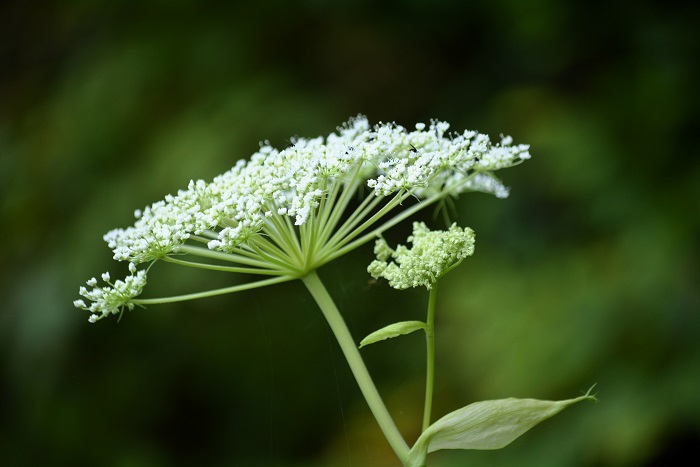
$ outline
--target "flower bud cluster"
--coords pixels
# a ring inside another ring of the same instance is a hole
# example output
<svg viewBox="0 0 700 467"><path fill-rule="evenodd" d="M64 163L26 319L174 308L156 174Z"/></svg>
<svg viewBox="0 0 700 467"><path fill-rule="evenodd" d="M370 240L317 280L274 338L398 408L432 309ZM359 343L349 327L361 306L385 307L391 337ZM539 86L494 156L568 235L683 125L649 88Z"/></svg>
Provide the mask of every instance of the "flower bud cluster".
<svg viewBox="0 0 700 467"><path fill-rule="evenodd" d="M384 278L388 280L390 286L399 289L404 289L421 286L430 289L437 280L458 264L465 258L472 255L474 251L475 236L473 230L469 228L461 228L454 224L446 231L431 231L424 223L414 222L413 227L413 235L408 237L408 242L413 244L411 248L399 244L395 250L391 249L384 239L380 238L376 241L374 252L377 257L368 267L368 271L375 279Z"/></svg>

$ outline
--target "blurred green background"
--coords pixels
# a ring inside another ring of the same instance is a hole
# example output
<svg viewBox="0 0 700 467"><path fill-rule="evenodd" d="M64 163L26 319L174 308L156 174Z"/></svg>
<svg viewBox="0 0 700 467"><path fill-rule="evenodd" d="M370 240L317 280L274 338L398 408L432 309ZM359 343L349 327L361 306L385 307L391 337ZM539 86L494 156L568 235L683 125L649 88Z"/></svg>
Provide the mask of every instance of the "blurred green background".
<svg viewBox="0 0 700 467"><path fill-rule="evenodd" d="M107 230L132 224L134 211L186 186L190 179L210 179L256 151L261 139L283 148L291 136L323 136L353 115L366 114L371 122L392 121L408 126L434 118L450 121L454 130L473 129L531 144L532 161L500 174L512 191L508 201L473 193L457 200L458 222L477 231L477 253L444 279L438 304L436 417L476 400L510 397L571 398L597 383L600 404L579 404L541 425L499 452L437 452L428 458L434 466L660 466L700 460L700 166L698 162L700 21L698 2L418 1L266 1L205 5L200 2L7 2L0 6L0 221L6 228L0 248L0 465L170 466L290 465L393 466L397 463L370 414L319 311L299 283L182 304L155 306L90 325L86 313L71 306L83 281L104 271L124 273L100 238ZM356 339L392 321L423 318L427 295L423 290L399 292L367 280L371 245L321 270ZM418 434L422 407L424 350L421 336L413 335L362 350L390 410L411 443ZM159 264L150 278L148 297L229 285L235 278L214 273L190 272ZM389 234L393 242L406 238L406 224Z"/></svg>

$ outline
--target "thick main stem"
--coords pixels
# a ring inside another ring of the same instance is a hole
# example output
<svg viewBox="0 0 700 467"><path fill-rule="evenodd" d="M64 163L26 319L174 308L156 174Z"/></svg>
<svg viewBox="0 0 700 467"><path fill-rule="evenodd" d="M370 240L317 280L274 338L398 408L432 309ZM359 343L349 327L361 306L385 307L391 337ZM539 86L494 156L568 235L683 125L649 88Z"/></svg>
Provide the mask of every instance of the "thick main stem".
<svg viewBox="0 0 700 467"><path fill-rule="evenodd" d="M408 458L409 448L395 424L382 400L366 367L355 343L338 309L315 271L305 276L302 280L322 311L336 338L366 401L386 438L401 462L405 464Z"/></svg>
<svg viewBox="0 0 700 467"><path fill-rule="evenodd" d="M437 280L430 290L427 318L426 322L427 326L425 330L426 338L426 384L424 410L422 429L424 431L430 426L430 422L432 406L434 379L435 355L434 330L434 326L435 306L437 294Z"/></svg>

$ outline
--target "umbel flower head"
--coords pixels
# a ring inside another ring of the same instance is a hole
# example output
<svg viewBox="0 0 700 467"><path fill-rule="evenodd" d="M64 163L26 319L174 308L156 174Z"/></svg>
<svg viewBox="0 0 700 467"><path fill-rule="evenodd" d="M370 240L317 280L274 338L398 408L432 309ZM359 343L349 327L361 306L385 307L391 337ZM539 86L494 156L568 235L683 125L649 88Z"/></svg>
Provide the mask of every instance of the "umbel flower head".
<svg viewBox="0 0 700 467"><path fill-rule="evenodd" d="M76 301L76 306L93 312L92 321L134 306L208 296L267 285L303 277L315 269L373 239L382 232L427 206L468 191L479 191L506 198L508 191L493 172L516 165L530 157L528 145L514 145L510 137L503 137L494 145L486 135L471 131L448 133L449 123L434 121L427 125L419 123L412 132L396 124L382 124L371 127L365 117L357 116L325 138L294 138L290 147L279 151L265 142L249 160L240 160L228 171L211 181L191 181L188 188L135 212L136 222L130 227L110 231L103 237L118 260L137 265L162 260L177 264L228 272L267 276L265 280L223 289L164 299L137 299L145 284L145 272L132 272L133 279L121 282L117 301L116 288L80 293L94 304Z"/></svg>
<svg viewBox="0 0 700 467"><path fill-rule="evenodd" d="M413 245L410 249L403 245L399 245L393 251L382 237L376 241L374 251L377 258L368 266L368 272L376 279L382 277L388 280L390 286L399 289L404 289L421 286L430 289L439 278L461 263L463 259L473 254L474 250L475 237L472 229L468 228L463 229L454 224L446 231L431 231L423 222L413 222L413 234L406 239Z"/></svg>
<svg viewBox="0 0 700 467"><path fill-rule="evenodd" d="M146 270L137 270L134 264L130 262L129 267L130 275L126 277L124 281L120 280L112 283L109 273L102 273L101 279L109 285L105 287L101 287L97 285L97 279L94 277L87 281L87 285L92 287L92 291L84 287L80 287L79 294L91 302L89 306L81 299L73 301L75 307L91 311L90 322L94 322L103 316L112 313L121 313L125 307L131 310L135 307L131 300L140 294L143 288L146 284Z"/></svg>

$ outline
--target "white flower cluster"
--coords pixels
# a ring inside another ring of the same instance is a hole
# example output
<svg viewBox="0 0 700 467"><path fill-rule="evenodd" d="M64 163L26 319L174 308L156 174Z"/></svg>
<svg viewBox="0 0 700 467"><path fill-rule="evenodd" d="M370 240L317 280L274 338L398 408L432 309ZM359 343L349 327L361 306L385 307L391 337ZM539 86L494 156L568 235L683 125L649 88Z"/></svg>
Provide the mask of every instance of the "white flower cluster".
<svg viewBox="0 0 700 467"><path fill-rule="evenodd" d="M180 190L176 196L169 195L163 200L148 207L144 211L139 210L135 211L136 223L127 229L115 229L104 235L104 240L113 251L115 260L141 263L158 259L174 251L193 234L200 234L206 229L214 227L214 223L203 208L208 200L206 194L207 188L205 182L200 180L196 182L191 181L187 190Z"/></svg>
<svg viewBox="0 0 700 467"><path fill-rule="evenodd" d="M209 249L229 252L260 231L271 216L290 216L297 226L306 223L322 198L330 193L334 183L349 184L361 176L377 196L389 196L401 190L407 190L420 199L442 191L454 195L467 191L481 191L505 197L508 191L491 171L511 166L529 158L528 145L512 145L511 137L502 137L500 144L492 145L488 136L471 131L446 135L449 123L433 121L427 129L425 124L417 124L414 132L397 125L385 124L370 128L366 118L358 116L326 138L294 139L291 147L279 151L266 143L247 161L241 160L230 170L208 183L203 181L191 182L187 189L136 213L137 221L131 228L114 230L105 235L105 240L113 250L115 259L141 263L161 258L173 252L193 235L209 234Z"/></svg>
<svg viewBox="0 0 700 467"><path fill-rule="evenodd" d="M398 245L396 249L392 250L384 239L380 238L376 241L374 252L377 257L368 267L368 272L376 279L381 277L388 280L390 286L399 289L404 289L421 286L430 289L439 278L461 262L465 258L473 254L474 250L475 236L473 230L469 228L461 228L454 224L446 231L430 231L424 223L414 222L413 227L413 234L408 238L408 242L413 244L410 249L403 245Z"/></svg>
<svg viewBox="0 0 700 467"><path fill-rule="evenodd" d="M110 314L119 314L125 307L131 310L135 307L131 300L141 293L146 284L146 270L137 270L135 263L130 263L129 266L130 275L126 277L124 281L118 280L112 283L109 273L102 274L102 280L110 286L102 287L97 286L97 279L93 278L87 281L87 285L93 288L89 290L84 286L80 288L79 294L91 302L89 306L81 299L73 301L74 306L81 309L90 311L92 313L89 320L92 323Z"/></svg>
<svg viewBox="0 0 700 467"><path fill-rule="evenodd" d="M503 168L509 167L530 158L528 145L512 146L512 138L503 136L499 145L492 145L488 136L471 131L466 131L461 134L453 134L445 138L445 133L449 126L446 122L433 122L426 132L424 123L416 125L416 131L406 132L402 127L390 126L381 127L377 132L377 140L381 143L384 154L395 155L383 158L377 165L379 172L378 178L368 180L368 185L379 195L387 196L401 189L414 189L417 196L424 197L438 191L446 191L453 195L466 191L481 191L494 194L499 197L507 197L507 190L491 172Z"/></svg>
<svg viewBox="0 0 700 467"><path fill-rule="evenodd" d="M254 271L277 275L303 274L309 267L316 267L333 258L333 249L345 245L343 234L355 239L383 215L400 205L408 197L435 200L468 191L483 191L503 198L509 193L492 171L515 165L530 157L528 145L513 145L511 137L501 137L500 143L492 144L487 136L471 131L448 135L449 123L434 121L429 125L417 124L413 132L395 124L381 124L371 128L365 117L357 116L327 137L293 139L290 147L279 151L266 142L249 160L240 160L228 171L210 181L190 181L188 188L135 212L136 222L128 228L111 230L104 237L116 260L138 264L150 262L183 252L222 259L253 267ZM75 306L104 314L135 305L129 299L137 296L145 283L145 273L139 272L104 289L96 288L91 292L80 290L83 297L96 302L88 306L78 299ZM366 190L363 207L344 229L338 225L356 191ZM305 242L297 242L295 226L304 226ZM382 208L383 197L390 207L376 215ZM329 243L319 245L311 239Z"/></svg>

